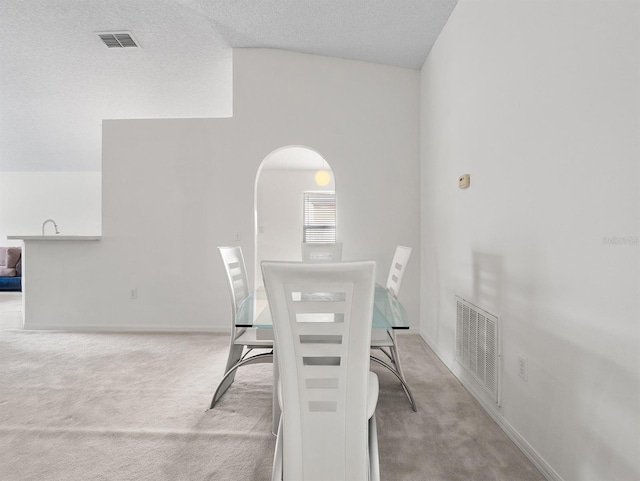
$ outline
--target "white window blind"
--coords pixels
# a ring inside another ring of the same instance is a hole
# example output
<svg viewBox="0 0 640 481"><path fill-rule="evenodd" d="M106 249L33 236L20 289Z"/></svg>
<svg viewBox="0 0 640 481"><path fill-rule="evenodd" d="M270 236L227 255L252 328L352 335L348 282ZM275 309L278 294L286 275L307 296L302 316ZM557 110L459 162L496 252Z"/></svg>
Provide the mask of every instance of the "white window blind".
<svg viewBox="0 0 640 481"><path fill-rule="evenodd" d="M308 243L336 243L336 209L335 192L323 191L325 192L304 192L303 213L303 242Z"/></svg>

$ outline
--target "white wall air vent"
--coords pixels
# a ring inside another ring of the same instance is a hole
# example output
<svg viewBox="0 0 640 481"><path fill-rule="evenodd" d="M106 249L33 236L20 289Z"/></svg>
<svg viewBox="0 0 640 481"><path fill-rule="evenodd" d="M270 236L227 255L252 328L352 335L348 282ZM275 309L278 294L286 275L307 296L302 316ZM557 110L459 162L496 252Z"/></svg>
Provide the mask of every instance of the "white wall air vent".
<svg viewBox="0 0 640 481"><path fill-rule="evenodd" d="M103 42L108 48L120 48L135 47L139 47L139 45L133 37L130 32L104 32L97 34Z"/></svg>
<svg viewBox="0 0 640 481"><path fill-rule="evenodd" d="M500 355L498 341L498 320L497 316L490 314L456 295L457 313L456 344L456 359L466 370L472 378L495 403L500 405L499 393Z"/></svg>

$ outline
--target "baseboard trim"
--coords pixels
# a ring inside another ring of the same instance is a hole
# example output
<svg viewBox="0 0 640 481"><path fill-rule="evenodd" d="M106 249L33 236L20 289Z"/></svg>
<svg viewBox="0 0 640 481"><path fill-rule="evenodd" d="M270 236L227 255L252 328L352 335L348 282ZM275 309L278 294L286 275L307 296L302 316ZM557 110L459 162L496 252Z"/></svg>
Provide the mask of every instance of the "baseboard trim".
<svg viewBox="0 0 640 481"><path fill-rule="evenodd" d="M498 409L494 404L487 401L478 389L474 385L472 381L466 378L462 369L456 364L454 359L448 358L429 337L423 330L420 330L420 335L427 344L449 370L460 382L463 386L476 400L485 411L534 465L548 481L565 481L506 419L502 415Z"/></svg>
<svg viewBox="0 0 640 481"><path fill-rule="evenodd" d="M92 325L30 325L22 327L22 330L29 331L55 331L78 332L96 332L119 333L204 333L208 334L215 333L224 333L229 334L230 329L218 327L203 328L202 326L140 326L118 325L110 325L106 326Z"/></svg>

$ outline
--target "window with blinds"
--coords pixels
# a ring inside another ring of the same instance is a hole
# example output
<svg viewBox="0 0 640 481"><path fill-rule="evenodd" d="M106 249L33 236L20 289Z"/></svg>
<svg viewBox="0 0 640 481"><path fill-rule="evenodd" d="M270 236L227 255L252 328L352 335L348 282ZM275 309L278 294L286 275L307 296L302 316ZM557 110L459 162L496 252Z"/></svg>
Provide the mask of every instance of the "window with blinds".
<svg viewBox="0 0 640 481"><path fill-rule="evenodd" d="M308 243L336 243L336 205L335 192L324 191L322 192L304 192L303 211L303 242Z"/></svg>

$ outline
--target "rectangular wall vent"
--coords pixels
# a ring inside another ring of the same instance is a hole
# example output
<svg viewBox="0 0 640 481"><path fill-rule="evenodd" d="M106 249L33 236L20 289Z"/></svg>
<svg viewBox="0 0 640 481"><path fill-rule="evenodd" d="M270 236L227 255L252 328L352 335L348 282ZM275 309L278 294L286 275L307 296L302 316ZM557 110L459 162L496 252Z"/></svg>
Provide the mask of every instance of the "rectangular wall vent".
<svg viewBox="0 0 640 481"><path fill-rule="evenodd" d="M490 314L460 297L456 296L457 310L456 345L456 360L462 365L472 378L493 401L499 405L499 363L500 355L498 341L498 320L497 316Z"/></svg>
<svg viewBox="0 0 640 481"><path fill-rule="evenodd" d="M98 35L105 45L109 48L118 48L139 47L139 45L133 37L130 32L107 32L103 33L98 33Z"/></svg>

